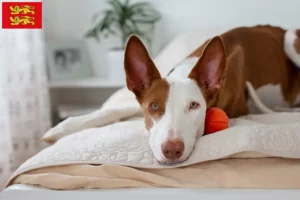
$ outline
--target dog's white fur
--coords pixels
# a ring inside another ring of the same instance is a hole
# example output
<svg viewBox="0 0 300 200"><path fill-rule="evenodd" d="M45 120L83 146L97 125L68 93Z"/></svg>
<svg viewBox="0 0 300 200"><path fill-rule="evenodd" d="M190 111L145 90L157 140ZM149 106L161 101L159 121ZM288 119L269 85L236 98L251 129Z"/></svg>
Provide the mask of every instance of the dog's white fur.
<svg viewBox="0 0 300 200"><path fill-rule="evenodd" d="M153 120L153 125L150 131L149 143L156 159L162 163L168 163L168 160L163 156L161 148L163 143L170 139L181 139L185 146L183 154L179 160L175 162L181 162L187 159L190 155L193 149L193 147L197 138L203 135L204 131L204 123L206 111L206 103L198 85L194 80L188 78L188 75L198 60L198 58L192 58L186 60L178 66L176 68L166 79L170 86L166 106L165 113L162 118L157 121ZM189 109L191 102L197 102L200 106L194 110Z"/></svg>
<svg viewBox="0 0 300 200"><path fill-rule="evenodd" d="M295 41L297 37L296 32L295 30L287 30L285 34L284 43L284 48L285 52L292 62L300 69L300 54L296 52L296 50L294 46ZM298 95L294 103L296 105L300 103L300 95Z"/></svg>
<svg viewBox="0 0 300 200"><path fill-rule="evenodd" d="M287 30L285 34L284 41L284 50L287 55L294 63L294 64L300 68L300 54L297 53L295 47L294 48L294 43L297 37L296 32L295 30Z"/></svg>

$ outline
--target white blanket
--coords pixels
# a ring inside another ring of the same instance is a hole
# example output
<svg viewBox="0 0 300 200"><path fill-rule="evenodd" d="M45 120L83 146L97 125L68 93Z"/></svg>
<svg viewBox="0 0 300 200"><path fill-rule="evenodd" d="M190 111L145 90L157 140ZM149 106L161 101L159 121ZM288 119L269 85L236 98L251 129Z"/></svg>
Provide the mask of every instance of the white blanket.
<svg viewBox="0 0 300 200"><path fill-rule="evenodd" d="M230 128L211 135L201 137L196 143L192 154L186 162L169 166L161 165L155 161L148 143L148 139L144 133L144 125L141 110L134 97L128 90L124 88L112 95L99 111L83 116L71 118L61 123L46 133L43 139L54 144L39 153L25 162L14 174L11 179L25 172L43 167L74 164L116 164L130 166L140 168L172 168L206 161L231 157L273 157L300 158L300 113L284 113L260 115L250 115L242 118L230 120ZM171 67L175 63L168 63L166 57L178 58L178 62L185 57L187 53L182 53L177 57L165 50L162 54L164 59L159 57L155 60L158 66Z"/></svg>
<svg viewBox="0 0 300 200"><path fill-rule="evenodd" d="M220 132L202 137L196 143L193 152L189 159L185 162L174 165L161 165L155 161L148 143L148 138L143 134L144 126L143 119L136 119L132 121L125 121L98 128L87 129L64 137L50 147L45 149L24 163L14 174L11 178L12 179L18 175L31 170L44 167L75 164L116 164L141 168L154 168L158 169L185 166L201 162L231 157L241 157L245 158L254 157L273 157L300 158L300 114L281 113L273 115L250 115L243 119L232 119L230 123L231 127Z"/></svg>

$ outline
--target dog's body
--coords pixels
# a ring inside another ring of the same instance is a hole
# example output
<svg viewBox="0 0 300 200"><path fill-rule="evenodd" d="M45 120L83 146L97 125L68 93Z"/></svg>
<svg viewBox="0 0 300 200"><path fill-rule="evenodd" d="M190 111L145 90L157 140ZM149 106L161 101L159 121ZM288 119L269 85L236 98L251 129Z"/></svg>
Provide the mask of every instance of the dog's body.
<svg viewBox="0 0 300 200"><path fill-rule="evenodd" d="M166 78L162 78L141 42L134 35L128 42L125 55L125 67L127 78L127 87L134 93L144 112L146 127L150 134L149 141L155 157L159 162L177 162L184 161L190 155L197 137L202 136L206 109L212 107L218 107L224 110L229 117L236 117L250 113L246 102L249 98L246 82L250 82L255 89L273 85L278 87L278 97L286 105L293 106L300 103L300 31L287 32L281 28L268 26L257 26L255 27L234 29L207 41L171 72Z"/></svg>
<svg viewBox="0 0 300 200"><path fill-rule="evenodd" d="M221 35L227 55L226 74L226 82L219 94L215 96L214 100L210 101L208 107L218 107L223 109L229 117L237 117L249 113L247 104L248 98L248 92L246 88L246 81L249 81L255 89L267 90L272 88L277 87L271 96L279 100L279 106L294 106L300 103L300 69L289 59L284 50L284 39L286 31L278 27L264 26L257 26L250 28L240 28L234 29ZM204 49L209 41L207 41L189 56L189 58L200 57ZM177 71L175 69L171 74Z"/></svg>

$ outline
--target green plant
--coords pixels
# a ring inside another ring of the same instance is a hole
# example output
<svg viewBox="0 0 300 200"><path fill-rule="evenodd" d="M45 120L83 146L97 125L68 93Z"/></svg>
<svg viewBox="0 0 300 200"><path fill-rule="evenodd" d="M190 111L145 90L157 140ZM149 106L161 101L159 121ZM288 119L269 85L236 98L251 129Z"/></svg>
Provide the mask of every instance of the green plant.
<svg viewBox="0 0 300 200"><path fill-rule="evenodd" d="M108 4L110 5L110 9L104 10L103 12L95 14L92 20L95 21L101 16L101 20L96 23L94 27L87 31L86 37L96 38L95 39L100 42L100 36L108 37L113 35L120 37L122 42L121 47L116 49L124 49L128 38L132 34L136 34L141 38L146 40L150 44L151 41L150 36L151 31L154 29L154 25L160 20L160 14L152 7L150 3L146 2L131 3L129 0L127 0L123 3L119 0L108 0Z"/></svg>

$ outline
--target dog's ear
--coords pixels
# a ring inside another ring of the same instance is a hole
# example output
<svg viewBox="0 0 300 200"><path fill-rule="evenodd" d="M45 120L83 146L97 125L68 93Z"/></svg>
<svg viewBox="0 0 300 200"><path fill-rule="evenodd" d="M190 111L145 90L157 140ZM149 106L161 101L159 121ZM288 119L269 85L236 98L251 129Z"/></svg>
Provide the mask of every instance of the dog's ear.
<svg viewBox="0 0 300 200"><path fill-rule="evenodd" d="M196 64L190 73L188 77L195 80L198 84L200 88L206 92L207 94L212 95L219 91L223 86L225 80L226 60L226 54L224 45L221 37L217 36L208 42L201 56Z"/></svg>
<svg viewBox="0 0 300 200"><path fill-rule="evenodd" d="M160 79L161 78L160 74L152 60L149 55L145 47L138 37L132 34L129 39L125 51L124 66L126 74L126 80L128 89L134 93L138 97L148 88L150 87L152 82L156 79Z"/></svg>

